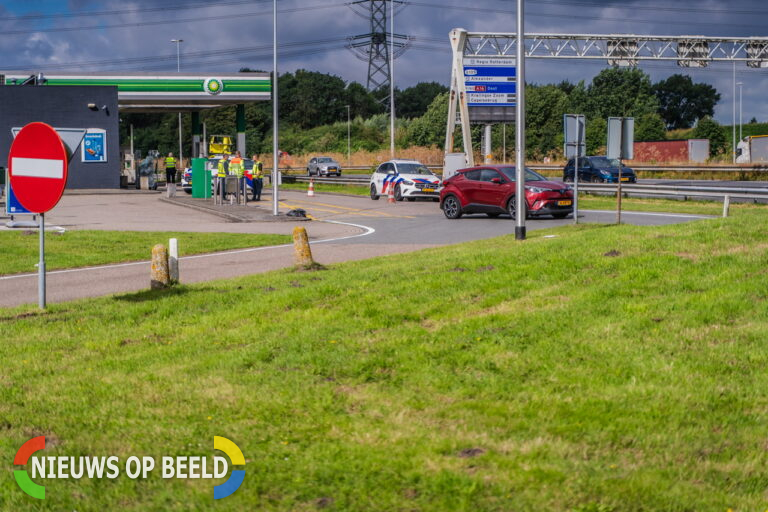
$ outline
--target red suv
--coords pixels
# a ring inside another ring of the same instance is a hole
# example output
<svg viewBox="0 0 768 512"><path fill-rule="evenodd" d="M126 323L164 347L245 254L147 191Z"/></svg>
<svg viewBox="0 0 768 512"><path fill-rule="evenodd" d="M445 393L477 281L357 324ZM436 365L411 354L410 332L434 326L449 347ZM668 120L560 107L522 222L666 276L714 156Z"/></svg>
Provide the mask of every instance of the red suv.
<svg viewBox="0 0 768 512"><path fill-rule="evenodd" d="M463 169L444 181L440 196L440 207L448 219L456 219L467 213L484 213L494 218L504 213L510 214L512 218L516 218L515 183L515 166L494 165ZM550 215L556 218L564 218L573 212L573 191L569 186L563 183L549 180L530 169L525 169L526 216Z"/></svg>

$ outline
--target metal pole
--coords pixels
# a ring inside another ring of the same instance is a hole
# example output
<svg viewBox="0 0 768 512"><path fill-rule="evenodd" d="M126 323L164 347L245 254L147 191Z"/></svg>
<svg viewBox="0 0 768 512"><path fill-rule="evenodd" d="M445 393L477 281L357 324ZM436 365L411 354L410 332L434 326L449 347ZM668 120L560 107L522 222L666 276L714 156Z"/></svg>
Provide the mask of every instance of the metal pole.
<svg viewBox="0 0 768 512"><path fill-rule="evenodd" d="M484 128L484 141L483 148L484 156L483 154L485 164L491 164L492 162L491 156L492 150L492 141L491 143L492 135L492 124L486 124Z"/></svg>
<svg viewBox="0 0 768 512"><path fill-rule="evenodd" d="M394 4L394 0L390 0L391 9L390 20L390 148L391 158L395 159L395 110L394 87Z"/></svg>
<svg viewBox="0 0 768 512"><path fill-rule="evenodd" d="M273 216L279 215L278 178L279 174L278 167L279 163L278 152L278 78L277 55L277 0L273 0L273 93L272 91L273 111L273 173L272 177L273 199Z"/></svg>
<svg viewBox="0 0 768 512"><path fill-rule="evenodd" d="M525 214L526 210L525 187L525 46L524 23L524 0L517 0L517 46L516 51L517 73L516 124L516 205L516 219L515 236L516 240L526 240Z"/></svg>
<svg viewBox="0 0 768 512"><path fill-rule="evenodd" d="M733 65L733 97L732 120L732 160L735 165L736 161L736 64L734 60Z"/></svg>
<svg viewBox="0 0 768 512"><path fill-rule="evenodd" d="M348 154L347 165L351 165L351 142L350 136L351 132L350 123L350 105L346 105L347 113L347 132L348 145L347 143L348 149Z"/></svg>
<svg viewBox="0 0 768 512"><path fill-rule="evenodd" d="M179 157L178 161L180 166L183 156L183 148L182 125L182 116L180 111L178 114L178 122L179 144ZM184 41L183 39L173 39L170 41L176 43L177 49L177 73L180 73L180 43Z"/></svg>
<svg viewBox="0 0 768 512"><path fill-rule="evenodd" d="M503 145L503 157L502 159L503 163L507 163L506 144L506 123L503 123L503 133L502 137Z"/></svg>
<svg viewBox="0 0 768 512"><path fill-rule="evenodd" d="M577 146L575 162L574 169L574 207L573 212L574 224L578 224L578 195L579 187L578 189L579 181L579 160L581 156L581 145L580 143L581 139L580 135L581 127L577 117Z"/></svg>
<svg viewBox="0 0 768 512"><path fill-rule="evenodd" d="M621 117L620 136L619 168L618 178L617 195L617 224L621 224L621 212L622 190L622 169L624 154L624 139L625 129L624 131L625 118Z"/></svg>
<svg viewBox="0 0 768 512"><path fill-rule="evenodd" d="M46 270L44 245L45 226L44 213L40 213L39 236L39 261L38 265L39 299L39 309L46 309Z"/></svg>
<svg viewBox="0 0 768 512"><path fill-rule="evenodd" d="M738 82L737 84L739 88L739 141L743 140L743 108L742 100L743 86L743 82Z"/></svg>

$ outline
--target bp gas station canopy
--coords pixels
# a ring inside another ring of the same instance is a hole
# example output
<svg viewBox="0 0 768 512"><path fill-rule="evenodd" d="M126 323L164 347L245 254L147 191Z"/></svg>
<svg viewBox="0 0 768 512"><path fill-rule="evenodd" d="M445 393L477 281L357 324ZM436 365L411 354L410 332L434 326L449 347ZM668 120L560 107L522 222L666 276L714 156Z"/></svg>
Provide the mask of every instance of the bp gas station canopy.
<svg viewBox="0 0 768 512"><path fill-rule="evenodd" d="M38 75L37 84L51 86L116 86L118 91L118 103L120 111L137 112L188 112L229 105L234 105L271 99L271 81L269 73L250 73L196 75L185 73L62 73ZM19 85L36 76L35 72L23 71L10 71L0 73L0 83L7 85Z"/></svg>

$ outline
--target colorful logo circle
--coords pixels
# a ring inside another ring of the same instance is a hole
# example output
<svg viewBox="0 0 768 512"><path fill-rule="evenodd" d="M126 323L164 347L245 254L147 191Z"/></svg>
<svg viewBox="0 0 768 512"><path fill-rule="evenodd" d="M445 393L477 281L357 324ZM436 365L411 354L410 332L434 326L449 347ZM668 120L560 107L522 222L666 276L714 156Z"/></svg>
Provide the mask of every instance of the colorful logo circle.
<svg viewBox="0 0 768 512"><path fill-rule="evenodd" d="M216 95L220 93L223 89L223 82L216 78L207 78L204 83L204 91L212 95Z"/></svg>

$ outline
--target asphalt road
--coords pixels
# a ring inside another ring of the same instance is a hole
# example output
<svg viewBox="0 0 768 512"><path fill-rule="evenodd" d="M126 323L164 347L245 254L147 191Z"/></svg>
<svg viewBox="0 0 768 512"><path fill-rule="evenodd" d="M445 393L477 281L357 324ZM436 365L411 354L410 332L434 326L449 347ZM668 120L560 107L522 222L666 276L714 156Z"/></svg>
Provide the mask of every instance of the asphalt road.
<svg viewBox="0 0 768 512"><path fill-rule="evenodd" d="M316 220L300 224L308 229L315 259L325 264L362 259L514 233L515 222L508 218L490 219L483 215L466 216L458 220L447 220L433 201L402 202L390 205L385 199L374 201L368 198L323 194L311 198L300 192L282 191L281 210L303 208ZM158 195L123 194L119 195L65 195L61 202L46 218L46 225L75 229L131 230L256 233L290 233L297 222L263 222L233 223L215 215L161 202ZM48 303L112 294L138 291L149 287L149 261L48 272ZM240 250L180 258L180 281L188 283L253 274L293 266L293 246ZM30 274L0 277L0 306L5 307L37 302L37 277L30 261ZM624 222L642 225L658 225L699 220L703 216L623 212ZM612 223L615 219L615 212L587 211L581 217L584 222ZM573 222L572 220L533 219L527 222L528 230L541 229ZM271 212L271 197L267 195L257 207Z"/></svg>

